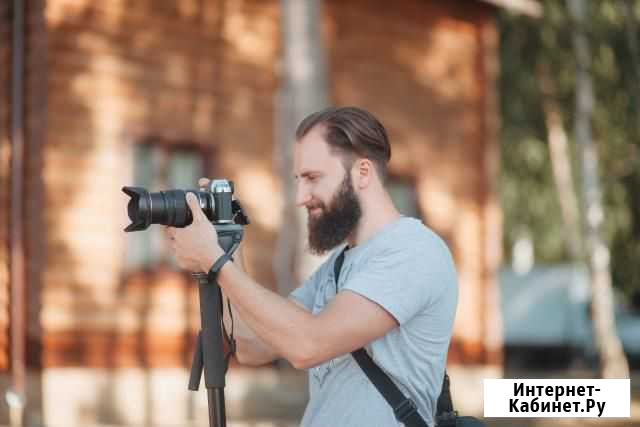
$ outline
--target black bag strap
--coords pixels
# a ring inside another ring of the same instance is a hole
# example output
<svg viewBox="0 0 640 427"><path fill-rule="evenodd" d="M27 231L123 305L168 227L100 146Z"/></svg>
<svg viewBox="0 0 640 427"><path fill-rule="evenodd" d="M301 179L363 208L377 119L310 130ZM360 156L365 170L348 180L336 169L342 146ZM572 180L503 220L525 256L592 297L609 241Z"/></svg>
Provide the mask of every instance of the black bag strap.
<svg viewBox="0 0 640 427"><path fill-rule="evenodd" d="M392 381L386 373L377 365L373 361L363 348L361 348L351 353L361 368L375 387L389 404L393 410L395 418L400 422L404 423L408 427L428 427L428 425L419 413L413 400L406 397Z"/></svg>
<svg viewBox="0 0 640 427"><path fill-rule="evenodd" d="M351 353L360 367L375 387L391 407L397 420L404 423L408 427L427 427L426 423L417 410L415 403L412 399L406 397L384 371L373 361L363 347ZM448 374L445 369L441 392L437 400L436 423L437 427L455 427L457 414L454 410L450 392L450 383ZM338 289L338 280L346 251L349 247L345 247L334 263L334 276L337 295Z"/></svg>
<svg viewBox="0 0 640 427"><path fill-rule="evenodd" d="M348 248L348 246L342 250L340 254L336 259L334 263L334 280L336 291L336 295L338 291L338 279L340 274L341 268L343 264L345 256L345 253Z"/></svg>
<svg viewBox="0 0 640 427"><path fill-rule="evenodd" d="M362 348L351 353L354 358L362 370L391 407L397 420L409 427L428 427L428 425L420 415L413 400L405 396L382 369L376 365L366 351ZM338 290L337 284L340 272L344 259L345 248L336 259L334 266L334 275L336 287L336 293Z"/></svg>

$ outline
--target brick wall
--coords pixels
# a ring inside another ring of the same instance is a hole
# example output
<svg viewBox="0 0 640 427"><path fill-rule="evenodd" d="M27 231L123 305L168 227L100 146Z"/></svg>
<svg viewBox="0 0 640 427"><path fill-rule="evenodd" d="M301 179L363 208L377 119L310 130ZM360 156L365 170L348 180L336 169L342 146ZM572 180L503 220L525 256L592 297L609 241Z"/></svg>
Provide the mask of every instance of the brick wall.
<svg viewBox="0 0 640 427"><path fill-rule="evenodd" d="M42 271L44 255L44 224L42 220L42 149L46 126L46 48L46 32L43 13L44 5L41 0L33 0L25 3L24 15L23 56L23 88L22 92L23 114L22 130L23 140L23 159L20 172L22 176L22 232L25 259L24 306L25 325L26 363L28 368L39 366L41 341L39 316L40 310L40 275ZM11 188L12 180L11 157L14 148L11 141L12 125L12 63L11 50L13 39L13 10L10 2L5 2L0 5L0 34L5 42L0 47L0 80L5 85L0 93L0 239L3 243L0 249L0 370L9 368L10 331L16 330L9 328L10 262L11 240L10 236Z"/></svg>
<svg viewBox="0 0 640 427"><path fill-rule="evenodd" d="M132 184L132 145L150 138L177 145L185 143L216 153L207 174L236 180L237 196L244 200L254 220L246 238L248 261L259 282L273 286L270 254L278 224L268 213L279 206L263 206L261 196L278 192L278 183L270 173L276 56L278 43L278 13L276 1L181 1L102 2L50 0L45 14L49 31L47 148L43 151L47 237L47 265L43 270L42 321L44 332L44 362L46 366L84 365L95 366L180 366L190 362L191 344L199 322L195 282L165 265L152 271L123 272L127 236L122 230L126 224L126 197L119 188Z"/></svg>
<svg viewBox="0 0 640 427"><path fill-rule="evenodd" d="M38 345L43 344L42 363L46 366L187 366L199 320L195 285L188 277L164 265L149 271L125 271L126 196L119 189L132 183L132 146L151 137L175 145L188 144L214 154L207 174L231 178L253 221L245 237L248 268L259 283L275 288L272 261L282 205L279 180L272 161L275 94L278 86L278 65L280 50L278 1L181 1L98 2L70 0L49 0L45 10L40 2L31 2L28 107L31 159L26 171L29 191L28 206L30 319L31 357L40 360ZM432 2L409 0L397 3L358 0L349 2L325 1L324 23L330 68L331 95L333 103L362 105L377 114L389 129L393 144L392 173L415 182L423 217L450 244L460 273L460 298L451 360L466 363L500 363L500 342L493 274L499 261L500 221L494 186L497 171L495 85L496 36L492 8L481 2ZM7 244L0 251L0 368L6 305L7 278L2 276ZM8 144L3 141L0 159L0 197L8 197ZM0 119L7 121L7 102L0 100ZM1 45L0 61L8 59L7 45ZM0 235L6 243L6 222L0 223ZM7 73L8 65L0 63L0 73ZM8 216L8 210L0 207L0 215Z"/></svg>
<svg viewBox="0 0 640 427"><path fill-rule="evenodd" d="M45 17L45 0L32 0L25 2L26 32L25 45L24 112L24 131L25 145L23 217L24 224L26 260L26 290L25 294L27 367L41 368L42 340L42 328L40 315L42 309L41 300L43 285L43 274L46 267L47 231L45 213L48 209L45 203L45 189L43 155L45 151L47 139L47 77L48 73L47 62L48 55L47 32Z"/></svg>
<svg viewBox="0 0 640 427"><path fill-rule="evenodd" d="M386 124L392 143L391 173L415 182L419 205L426 223L444 237L455 255L460 281L460 295L450 359L454 363L501 364L501 344L494 275L500 259L501 226L495 188L498 160L496 130L496 80L497 42L493 8L481 2L456 1L445 2L410 0L399 3L380 0L368 1L361 0L347 2L327 1L327 21L333 102L342 105L360 105L371 110Z"/></svg>
<svg viewBox="0 0 640 427"><path fill-rule="evenodd" d="M3 85L0 91L0 242L3 242L0 246L0 371L9 369L9 303L9 212L10 182L9 178L10 172L10 151L9 132L10 120L9 116L10 104L10 44L6 42L0 44L0 81ZM10 11L8 2L0 2L0 40L11 41L11 31L9 15Z"/></svg>

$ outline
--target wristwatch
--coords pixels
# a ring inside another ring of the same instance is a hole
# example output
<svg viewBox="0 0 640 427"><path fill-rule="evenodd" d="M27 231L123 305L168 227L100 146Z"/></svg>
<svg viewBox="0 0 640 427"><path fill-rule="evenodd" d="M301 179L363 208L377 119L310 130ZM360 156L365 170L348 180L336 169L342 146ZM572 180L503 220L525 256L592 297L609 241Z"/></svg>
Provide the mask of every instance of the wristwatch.
<svg viewBox="0 0 640 427"><path fill-rule="evenodd" d="M220 270L224 265L226 262L232 260L232 257L227 253L225 253L219 257L214 263L208 272L208 276L209 280L214 281L217 279L217 276Z"/></svg>

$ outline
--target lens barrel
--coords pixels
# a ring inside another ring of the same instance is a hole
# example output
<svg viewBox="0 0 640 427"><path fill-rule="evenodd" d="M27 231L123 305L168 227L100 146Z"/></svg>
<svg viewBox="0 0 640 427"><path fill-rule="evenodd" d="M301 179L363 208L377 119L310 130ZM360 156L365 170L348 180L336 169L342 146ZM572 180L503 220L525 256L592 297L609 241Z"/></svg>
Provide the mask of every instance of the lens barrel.
<svg viewBox="0 0 640 427"><path fill-rule="evenodd" d="M215 204L213 196L210 192L198 190L171 190L156 192L150 192L140 187L123 187L122 191L131 197L126 210L132 223L126 227L124 231L128 232L145 230L152 224L160 224L180 228L190 225L194 219L186 200L186 194L191 193L195 194L202 209L209 220L215 221Z"/></svg>

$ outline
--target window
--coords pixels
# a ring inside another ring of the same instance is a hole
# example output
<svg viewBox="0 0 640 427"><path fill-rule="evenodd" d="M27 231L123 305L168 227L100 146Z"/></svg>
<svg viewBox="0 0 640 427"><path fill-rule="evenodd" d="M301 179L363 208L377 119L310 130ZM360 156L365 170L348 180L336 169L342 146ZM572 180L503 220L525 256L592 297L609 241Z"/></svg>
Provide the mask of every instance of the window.
<svg viewBox="0 0 640 427"><path fill-rule="evenodd" d="M133 154L134 182L132 186L142 187L153 192L171 189L197 189L197 179L205 175L205 163L206 153L200 148L176 146L161 144L146 143L135 145ZM128 244L126 254L126 265L129 269L149 267L159 263L174 263L167 246L163 226L153 225L149 229L128 234Z"/></svg>

